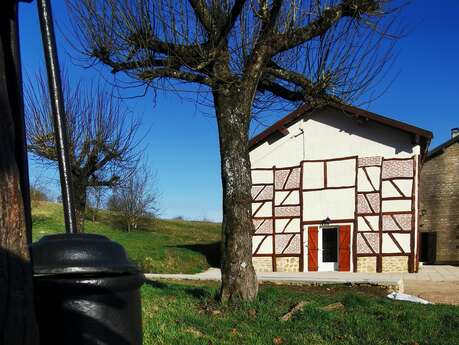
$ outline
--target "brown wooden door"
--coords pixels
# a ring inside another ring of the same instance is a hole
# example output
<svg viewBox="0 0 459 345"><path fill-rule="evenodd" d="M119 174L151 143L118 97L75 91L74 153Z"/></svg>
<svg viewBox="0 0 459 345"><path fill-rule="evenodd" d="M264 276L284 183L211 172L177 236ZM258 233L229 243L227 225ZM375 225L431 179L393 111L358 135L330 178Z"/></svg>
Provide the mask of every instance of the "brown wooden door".
<svg viewBox="0 0 459 345"><path fill-rule="evenodd" d="M341 271L350 271L350 225L343 225L339 227L339 245L338 270Z"/></svg>
<svg viewBox="0 0 459 345"><path fill-rule="evenodd" d="M308 271L318 271L318 227L316 226L312 226L308 227Z"/></svg>

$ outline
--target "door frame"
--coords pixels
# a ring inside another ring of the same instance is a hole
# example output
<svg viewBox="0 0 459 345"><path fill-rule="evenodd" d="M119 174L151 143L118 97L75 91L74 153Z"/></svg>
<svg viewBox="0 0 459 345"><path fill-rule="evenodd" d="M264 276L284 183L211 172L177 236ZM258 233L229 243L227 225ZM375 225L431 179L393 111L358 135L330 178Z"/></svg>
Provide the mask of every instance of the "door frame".
<svg viewBox="0 0 459 345"><path fill-rule="evenodd" d="M318 271L327 272L331 272L338 271L339 249L339 226L327 225L328 226L319 227L318 240ZM335 229L337 238L336 247L336 254L337 262L323 262L323 231L330 229Z"/></svg>
<svg viewBox="0 0 459 345"><path fill-rule="evenodd" d="M318 272L339 272L339 242L340 238L339 231L340 226L350 226L350 255L349 253L350 261L350 268L349 272L353 272L354 265L353 262L354 251L353 250L353 240L354 222L347 222L345 223L336 223L328 225L314 224L304 224L302 229L303 233L303 259L304 263L303 268L303 272L309 272L308 267L308 256L309 252L308 241L308 231L309 227L318 227L318 254L317 252L318 260ZM337 228L337 239L338 261L336 262L336 266L333 270L327 269L325 270L320 268L322 261L322 228Z"/></svg>

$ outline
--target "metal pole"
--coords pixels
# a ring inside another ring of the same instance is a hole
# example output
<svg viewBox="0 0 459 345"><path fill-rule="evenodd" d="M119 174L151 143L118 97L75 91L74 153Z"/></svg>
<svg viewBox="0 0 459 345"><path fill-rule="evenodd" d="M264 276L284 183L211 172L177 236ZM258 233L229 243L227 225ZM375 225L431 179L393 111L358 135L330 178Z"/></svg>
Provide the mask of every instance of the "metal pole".
<svg viewBox="0 0 459 345"><path fill-rule="evenodd" d="M68 233L77 233L71 177L71 169L68 149L67 130L62 91L59 65L56 47L51 7L48 0L37 0L42 38L44 48L52 110L53 116L55 140L59 166L60 179L66 231Z"/></svg>

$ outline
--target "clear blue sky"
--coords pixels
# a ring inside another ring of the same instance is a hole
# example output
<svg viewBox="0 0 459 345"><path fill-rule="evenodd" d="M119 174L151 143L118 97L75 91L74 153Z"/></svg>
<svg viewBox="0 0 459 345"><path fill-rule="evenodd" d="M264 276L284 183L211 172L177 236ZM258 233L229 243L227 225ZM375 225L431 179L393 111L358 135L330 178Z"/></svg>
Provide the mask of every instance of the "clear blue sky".
<svg viewBox="0 0 459 345"><path fill-rule="evenodd" d="M405 22L410 31L398 44L398 54L392 72L397 78L383 96L367 106L369 110L433 131L435 137L431 148L450 138L451 127L459 127L459 110L457 106L459 99L459 22L456 17L459 12L459 2L455 0L430 1L423 0L412 3L404 12ZM182 216L193 219L221 220L221 187L217 129L215 119L209 116L210 110L183 99L171 93L159 93L155 103L151 94L127 101L128 106L142 118L142 132L148 132L145 143L149 165L158 177L156 184L161 194L160 205L162 217ZM36 3L20 3L20 26L23 70L25 75L32 75L44 66ZM77 54L60 33L68 31L68 19L63 1L51 1L58 30L58 46L61 63L74 79L96 80L101 78L101 74L93 69L85 69L74 65ZM31 178L56 176L55 172L42 170L35 162L31 162Z"/></svg>

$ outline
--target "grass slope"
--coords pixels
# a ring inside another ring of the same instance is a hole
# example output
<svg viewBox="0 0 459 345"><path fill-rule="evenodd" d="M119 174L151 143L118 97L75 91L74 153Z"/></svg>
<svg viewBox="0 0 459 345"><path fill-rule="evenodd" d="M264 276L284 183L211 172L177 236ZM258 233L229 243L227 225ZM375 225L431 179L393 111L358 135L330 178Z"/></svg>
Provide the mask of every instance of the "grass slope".
<svg viewBox="0 0 459 345"><path fill-rule="evenodd" d="M381 345L405 344L410 345L452 345L459 344L459 307L443 305L421 305L412 303L391 301L384 297L385 291L379 288L321 287L295 287L262 285L257 301L232 309L226 309L215 303L216 285L206 286L179 285L175 283L151 282L143 287L144 345L178 344L183 345L213 344L224 345L244 344L253 345L283 344L340 345L348 344ZM279 317L283 315L299 301L310 301L303 311L296 314L290 321L284 322L279 321ZM324 311L319 308L334 302L344 303L344 309L335 311Z"/></svg>
<svg viewBox="0 0 459 345"><path fill-rule="evenodd" d="M92 233L104 235L124 246L130 258L140 266L144 272L159 273L196 273L204 270L211 266L218 266L218 253L220 234L220 224L207 222L187 221L155 220L150 223L147 230L135 231L128 233L117 228L112 224L109 213L101 210L98 222L85 221L86 233ZM33 225L33 237L35 241L48 234L63 232L64 228L62 205L54 203L42 203L32 209Z"/></svg>

